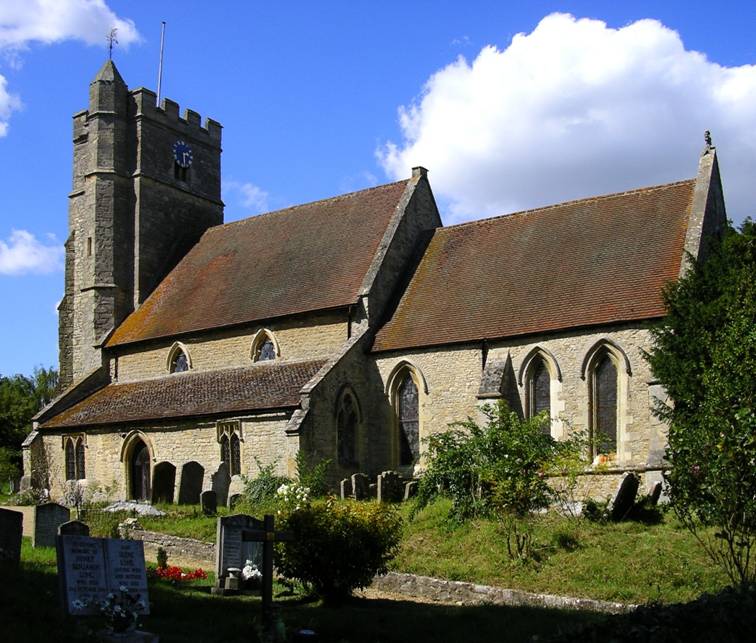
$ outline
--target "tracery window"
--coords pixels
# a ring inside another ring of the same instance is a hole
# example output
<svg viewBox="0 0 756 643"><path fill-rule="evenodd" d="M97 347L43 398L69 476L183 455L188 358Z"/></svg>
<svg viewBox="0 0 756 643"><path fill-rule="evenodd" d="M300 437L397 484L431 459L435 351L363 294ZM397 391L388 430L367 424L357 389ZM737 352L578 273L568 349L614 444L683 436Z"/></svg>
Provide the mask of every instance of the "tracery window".
<svg viewBox="0 0 756 643"><path fill-rule="evenodd" d="M241 474L241 442L243 438L242 433L241 424L238 420L230 421L218 422L217 429L221 460L226 463L229 471L229 475L233 476Z"/></svg>
<svg viewBox="0 0 756 643"><path fill-rule="evenodd" d="M357 405L352 393L347 390L342 394L337 411L337 443L338 463L343 466L353 466L357 464L357 455L356 451L357 441L357 433L359 421L359 415Z"/></svg>
<svg viewBox="0 0 756 643"><path fill-rule="evenodd" d="M65 469L66 480L80 480L85 479L86 475L85 466L85 446L83 436L76 437L74 436L64 436Z"/></svg>
<svg viewBox="0 0 756 643"><path fill-rule="evenodd" d="M411 465L419 461L419 401L418 390L410 372L406 372L397 390L396 400L399 434L399 465Z"/></svg>
<svg viewBox="0 0 756 643"><path fill-rule="evenodd" d="M591 436L593 455L613 453L617 451L618 381L617 366L608 351L602 350L595 360L591 375L592 401L592 427Z"/></svg>
<svg viewBox="0 0 756 643"><path fill-rule="evenodd" d="M536 356L531 363L528 376L526 393L527 399L527 409L528 417L534 417L539 413L543 411L550 413L551 401L551 377L547 366L544 359L540 356ZM549 428L547 424L544 429L548 432Z"/></svg>

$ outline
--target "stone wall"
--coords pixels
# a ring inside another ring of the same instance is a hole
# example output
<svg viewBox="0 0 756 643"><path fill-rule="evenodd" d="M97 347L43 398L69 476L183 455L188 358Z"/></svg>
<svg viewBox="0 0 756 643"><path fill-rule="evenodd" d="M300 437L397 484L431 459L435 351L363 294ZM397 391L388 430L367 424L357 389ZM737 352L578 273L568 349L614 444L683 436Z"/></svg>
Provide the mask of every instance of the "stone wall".
<svg viewBox="0 0 756 643"><path fill-rule="evenodd" d="M267 323L264 327L273 333L279 348L281 361L293 361L327 359L333 356L347 339L347 317L346 310L328 313L305 315ZM241 329L210 331L180 339L189 354L192 370L204 371L252 364L251 348L254 336L264 326L256 325ZM142 347L124 347L114 350L112 373L121 382L167 375L169 354L174 342L172 339Z"/></svg>
<svg viewBox="0 0 756 643"><path fill-rule="evenodd" d="M649 331L643 326L622 325L589 332L576 331L488 343L486 363L503 362L510 356L516 387L516 396L525 407L525 380L517 384L524 361L537 346L552 354L561 374L561 382L555 370L551 377L552 402L551 406L552 434L557 438L565 437L574 431L588 431L590 427L590 403L589 380L581 378L581 367L586 356L600 340L609 339L625 352L632 374L626 373L624 362L618 363L618 448L616 456L608 464L619 469L648 466L654 446L665 442L665 427L654 418L651 409L652 396L658 395L649 367L642 356L642 351L651 347ZM396 368L407 362L415 367L427 386L427 392L419 386L421 438L447 429L450 423L471 417L480 420L479 405L484 402L478 396L483 370L483 348L481 344L390 352L374 355L385 388ZM661 466L657 458L651 464Z"/></svg>
<svg viewBox="0 0 756 643"><path fill-rule="evenodd" d="M202 489L211 488L211 475L217 471L221 461L216 421L188 421L148 426L131 426L119 429L107 428L87 430L85 454L86 481L87 494L95 494L112 499L124 499L129 497L129 459L137 440L142 440L149 449L153 473L156 465L167 461L176 467L174 501L178 500L182 482L182 467L189 462L197 462L203 468ZM276 472L283 475L287 471L285 458L286 442L285 428L291 412L277 412L223 419L239 419L241 428L241 475L254 475L258 470L258 461L263 466L270 463L276 464ZM42 431L40 441L43 446L48 467L52 498L58 498L62 495L65 466L62 432ZM232 487L238 489L241 484L240 476L233 476Z"/></svg>

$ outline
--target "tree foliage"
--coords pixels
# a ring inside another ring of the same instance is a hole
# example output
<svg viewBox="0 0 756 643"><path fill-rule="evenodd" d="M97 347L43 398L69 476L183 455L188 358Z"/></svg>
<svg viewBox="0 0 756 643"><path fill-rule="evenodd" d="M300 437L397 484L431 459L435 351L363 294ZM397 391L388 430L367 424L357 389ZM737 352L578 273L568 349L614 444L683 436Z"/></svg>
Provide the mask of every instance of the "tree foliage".
<svg viewBox="0 0 756 643"><path fill-rule="evenodd" d="M579 459L584 450L578 440L555 441L549 433L549 416L544 413L524 421L501 400L494 406L486 405L482 410L487 422L482 427L472 420L453 424L448 431L430 436L427 440L427 467L418 487L418 501L414 511L419 510L440 494L452 499L452 517L459 520L485 515L493 511L521 517L532 511L546 507L555 499L555 491L546 478L551 474L562 474L564 465L572 458Z"/></svg>
<svg viewBox="0 0 756 643"><path fill-rule="evenodd" d="M663 324L653 331L654 347L648 358L655 375L668 392L673 404L658 406L657 413L669 424L669 443L667 455L672 467L667 477L672 505L679 516L694 532L713 558L724 567L733 582L756 581L756 565L751 555L756 541L756 417L754 409L756 362L756 244L753 221L747 220L739 232L730 227L721 241L715 244L705 262L692 263L687 273L664 292L667 314ZM700 525L716 527L716 538L708 539Z"/></svg>

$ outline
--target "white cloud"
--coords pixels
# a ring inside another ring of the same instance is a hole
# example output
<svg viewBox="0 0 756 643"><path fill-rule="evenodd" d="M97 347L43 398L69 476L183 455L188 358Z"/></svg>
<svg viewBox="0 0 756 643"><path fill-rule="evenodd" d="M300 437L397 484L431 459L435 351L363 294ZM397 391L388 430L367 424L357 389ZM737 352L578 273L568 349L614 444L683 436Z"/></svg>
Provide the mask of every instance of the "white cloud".
<svg viewBox="0 0 756 643"><path fill-rule="evenodd" d="M655 20L641 20L619 29L609 28L603 21L553 14L544 18L530 34L518 33L504 51L487 45L471 63L462 56L430 77L417 101L398 110L403 141L386 143L376 153L386 172L396 178L407 176L412 165L428 166L435 193L448 204L451 223L586 196L694 177L705 130L710 129L719 153L729 215L736 220L753 213L753 179L756 175L756 66L724 67L709 61L703 53L686 50L678 34Z"/></svg>
<svg viewBox="0 0 756 643"><path fill-rule="evenodd" d="M51 245L46 245L38 240L32 233L24 230L13 230L7 242L0 239L0 274L9 275L18 275L32 273L50 273L62 269L63 263L64 249L62 245L55 243Z"/></svg>
<svg viewBox="0 0 756 643"><path fill-rule="evenodd" d="M21 104L18 97L8 92L6 80L1 74L0 76L0 138L6 135L8 126L8 120L12 111L20 108Z"/></svg>
<svg viewBox="0 0 756 643"><path fill-rule="evenodd" d="M30 42L39 42L49 44L71 39L79 40L91 45L105 45L105 38L112 27L117 28L118 45L127 48L129 44L139 41L140 37L133 20L120 18L108 7L104 0L25 0L0 2L0 49L16 50L26 48Z"/></svg>
<svg viewBox="0 0 756 643"><path fill-rule="evenodd" d="M232 180L227 180L223 182L223 196L224 200L231 199L240 204L241 206L250 210L255 214L259 214L268 210L268 202L269 194L264 190L258 186L250 182L243 182Z"/></svg>

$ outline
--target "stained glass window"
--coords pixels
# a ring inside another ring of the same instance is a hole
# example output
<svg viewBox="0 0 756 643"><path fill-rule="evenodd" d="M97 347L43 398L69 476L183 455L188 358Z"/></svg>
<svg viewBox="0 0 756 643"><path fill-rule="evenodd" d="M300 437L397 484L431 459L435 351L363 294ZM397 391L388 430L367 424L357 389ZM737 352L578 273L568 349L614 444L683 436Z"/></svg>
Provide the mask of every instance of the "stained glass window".
<svg viewBox="0 0 756 643"><path fill-rule="evenodd" d="M234 432L230 439L230 460L229 464L230 468L229 475L237 475L241 473L240 439Z"/></svg>
<svg viewBox="0 0 756 643"><path fill-rule="evenodd" d="M543 358L539 357L535 357L530 372L530 376L528 382L528 409L529 417L533 417L543 411L550 412L550 374ZM549 425L544 425L544 431L549 432Z"/></svg>
<svg viewBox="0 0 756 643"><path fill-rule="evenodd" d="M342 396L341 402L337 417L337 437L338 459L339 464L345 466L356 465L356 437L358 421L358 415L352 395L348 393Z"/></svg>
<svg viewBox="0 0 756 643"><path fill-rule="evenodd" d="M275 346L270 338L266 338L260 345L257 352L257 356L255 361L261 361L274 360L276 356Z"/></svg>
<svg viewBox="0 0 756 643"><path fill-rule="evenodd" d="M76 459L74 443L72 439L67 439L65 443L65 458L66 480L76 480Z"/></svg>
<svg viewBox="0 0 756 643"><path fill-rule="evenodd" d="M412 465L419 459L419 409L418 390L411 375L407 373L397 391L397 397L399 432L399 460L401 465Z"/></svg>
<svg viewBox="0 0 756 643"><path fill-rule="evenodd" d="M617 441L617 370L615 364L608 354L604 353L599 359L596 365L593 376L593 431L594 453L611 453L616 451Z"/></svg>
<svg viewBox="0 0 756 643"><path fill-rule="evenodd" d="M76 469L76 479L85 479L86 475L85 468L85 449L83 439L79 438L76 443L75 451Z"/></svg>
<svg viewBox="0 0 756 643"><path fill-rule="evenodd" d="M186 355L182 349L178 349L175 354L172 360L171 365L171 373L175 373L184 372L189 370L189 366L188 359Z"/></svg>

